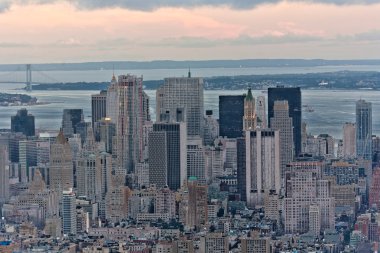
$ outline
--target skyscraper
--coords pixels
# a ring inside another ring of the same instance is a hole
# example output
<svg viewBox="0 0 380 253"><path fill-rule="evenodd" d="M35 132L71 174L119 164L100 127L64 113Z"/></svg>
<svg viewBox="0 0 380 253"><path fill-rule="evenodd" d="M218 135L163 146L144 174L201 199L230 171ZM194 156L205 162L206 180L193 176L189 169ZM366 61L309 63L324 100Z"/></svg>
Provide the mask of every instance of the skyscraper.
<svg viewBox="0 0 380 253"><path fill-rule="evenodd" d="M109 89L109 97L107 97L107 113L110 117L111 121L116 124L116 148L118 164L120 168L124 169L126 173L134 172L135 164L143 159L143 125L149 116L144 108L146 104L147 97L143 90L143 78L132 75L127 75L120 75L116 84L114 78ZM116 117L116 122L112 119ZM109 99L115 99L110 102Z"/></svg>
<svg viewBox="0 0 380 253"><path fill-rule="evenodd" d="M263 129L267 128L268 123L267 120L266 113L265 98L264 96L261 96L257 97L256 105L256 109L257 125L259 128L263 128Z"/></svg>
<svg viewBox="0 0 380 253"><path fill-rule="evenodd" d="M295 154L297 157L301 152L302 132L301 128L302 120L302 108L301 95L301 91L299 87L295 88L275 87L277 88L268 88L268 119L274 118L274 102L278 100L287 100L289 108L289 115L292 119L293 127L293 135ZM269 127L272 127L270 121Z"/></svg>
<svg viewBox="0 0 380 253"><path fill-rule="evenodd" d="M18 110L16 115L11 117L11 131L14 132L18 132L22 133L27 136L34 136L35 134L35 119L33 115L29 114L28 113L27 109L23 108L23 109Z"/></svg>
<svg viewBox="0 0 380 253"><path fill-rule="evenodd" d="M330 182L327 180L321 178L316 171L313 171L313 168L309 168L307 163L301 163L296 172L296 170L286 173L286 194L284 200L284 223L285 233L293 234L298 233L305 233L309 231L319 234L319 232L328 229L334 229L334 225L335 203L334 199L331 195ZM320 215L316 215L319 211Z"/></svg>
<svg viewBox="0 0 380 253"><path fill-rule="evenodd" d="M51 144L50 157L51 160L50 165L50 188L57 192L61 193L65 190L72 189L74 186L73 165L71 149L69 144L64 136L61 130L58 135L55 143Z"/></svg>
<svg viewBox="0 0 380 253"><path fill-rule="evenodd" d="M91 96L91 100L92 120L92 126L94 129L95 125L95 121L96 122L106 117L106 109L107 91L102 90L99 94L95 94Z"/></svg>
<svg viewBox="0 0 380 253"><path fill-rule="evenodd" d="M288 101L275 101L274 106L274 117L270 119L272 128L279 130L280 142L280 157L281 175L282 183L284 183L283 181L285 174L286 165L293 160L293 137L292 120L289 116L289 110Z"/></svg>
<svg viewBox="0 0 380 253"><path fill-rule="evenodd" d="M244 110L244 103L245 95L231 95L227 96L219 96L219 122L220 136L230 138L235 138L242 137L243 133L243 129L244 123L243 124Z"/></svg>
<svg viewBox="0 0 380 253"><path fill-rule="evenodd" d="M366 160L372 160L372 104L361 99L356 102L356 149L357 157L362 158Z"/></svg>
<svg viewBox="0 0 380 253"><path fill-rule="evenodd" d="M69 235L70 234L76 235L77 231L76 207L76 202L75 204L76 199L75 194L72 190L73 189L69 189L62 192L62 203L61 207L62 229L63 234Z"/></svg>
<svg viewBox="0 0 380 253"><path fill-rule="evenodd" d="M155 123L153 126L153 132L149 132L149 182L155 184L158 188L162 188L167 184L171 190L176 190L180 188L182 184L186 179L187 175L186 162L187 157L186 142L186 124L182 122L176 123Z"/></svg>
<svg viewBox="0 0 380 253"><path fill-rule="evenodd" d="M102 186L102 168L100 156L96 145L91 127L89 127L85 144L83 148L77 161L76 171L77 177L77 187L79 196L86 196L90 200L99 202L101 198Z"/></svg>
<svg viewBox="0 0 380 253"><path fill-rule="evenodd" d="M199 137L194 137L187 140L187 178L191 177L195 177L201 183L206 184L206 180L205 159L205 152L203 148L202 141L203 140Z"/></svg>
<svg viewBox="0 0 380 253"><path fill-rule="evenodd" d="M194 227L199 230L202 226L206 226L208 219L207 191L208 189L207 185L200 185L196 178L190 177L187 184L188 190L188 210L186 222L186 225L190 227Z"/></svg>
<svg viewBox="0 0 380 253"><path fill-rule="evenodd" d="M246 188L247 202L248 206L263 205L264 197L265 193L272 191L279 193L281 188L280 156L280 138L278 130L264 129L257 129L254 131L246 131Z"/></svg>
<svg viewBox="0 0 380 253"><path fill-rule="evenodd" d="M156 100L157 104L156 109L156 117L157 121L162 121L162 115L169 113L172 119L178 116L177 110L183 110L183 119L187 124L187 132L188 136L203 136L203 130L204 118L203 120L204 107L203 94L204 90L202 78L195 77L191 77L190 72L188 77L174 78L164 78L164 84L157 89L156 94Z"/></svg>
<svg viewBox="0 0 380 253"><path fill-rule="evenodd" d="M69 137L73 136L72 135L77 133L77 124L84 121L83 110L81 109L64 109L63 111L62 124L62 128L64 136Z"/></svg>
<svg viewBox="0 0 380 253"><path fill-rule="evenodd" d="M346 158L352 158L356 156L356 127L355 123L351 123L347 122L343 125L343 156Z"/></svg>
<svg viewBox="0 0 380 253"><path fill-rule="evenodd" d="M117 91L118 83L116 78L113 74L112 79L107 91L106 104L106 116L113 124L117 125L118 117L118 110L119 106L117 100L118 102L118 98Z"/></svg>
<svg viewBox="0 0 380 253"><path fill-rule="evenodd" d="M8 200L9 196L9 165L8 154L6 146L0 145L0 206L3 204Z"/></svg>
<svg viewBox="0 0 380 253"><path fill-rule="evenodd" d="M243 119L244 125L244 131L252 131L256 129L256 107L255 109L256 104L255 103L255 98L254 100L250 87L248 90L248 93L244 100L244 121Z"/></svg>
<svg viewBox="0 0 380 253"><path fill-rule="evenodd" d="M247 186L246 171L246 142L244 137L239 137L241 138L237 138L237 184L238 192L240 195L241 201L247 201L247 191L246 184Z"/></svg>
<svg viewBox="0 0 380 253"><path fill-rule="evenodd" d="M213 145L213 144L215 140L219 135L219 125L217 119L216 120L213 116L213 111L211 110L206 110L206 115L204 119L204 134L203 138L204 142L204 145Z"/></svg>

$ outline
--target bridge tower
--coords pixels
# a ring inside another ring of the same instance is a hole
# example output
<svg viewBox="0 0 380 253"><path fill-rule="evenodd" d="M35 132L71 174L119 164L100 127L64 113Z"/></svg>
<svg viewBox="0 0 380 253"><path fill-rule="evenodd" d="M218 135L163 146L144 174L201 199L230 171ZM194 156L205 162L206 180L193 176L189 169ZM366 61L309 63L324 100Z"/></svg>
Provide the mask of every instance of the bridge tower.
<svg viewBox="0 0 380 253"><path fill-rule="evenodd" d="M31 90L32 92L32 75L31 64L27 64L26 67L26 90L30 92Z"/></svg>

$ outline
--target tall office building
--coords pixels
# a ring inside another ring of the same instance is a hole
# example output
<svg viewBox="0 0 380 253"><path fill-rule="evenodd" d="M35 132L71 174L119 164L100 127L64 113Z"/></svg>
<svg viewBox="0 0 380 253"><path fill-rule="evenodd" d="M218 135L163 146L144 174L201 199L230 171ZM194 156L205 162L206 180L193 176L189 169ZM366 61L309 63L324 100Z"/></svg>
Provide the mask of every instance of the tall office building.
<svg viewBox="0 0 380 253"><path fill-rule="evenodd" d="M105 151L111 154L113 151L113 143L114 138L116 135L116 127L114 123L113 124L110 118L105 118L95 123L95 138L97 142L102 142L104 145Z"/></svg>
<svg viewBox="0 0 380 253"><path fill-rule="evenodd" d="M195 177L191 177L187 183L188 191L188 211L187 215L186 224L189 227L196 228L198 231L202 227L206 226L208 222L208 207L207 202L208 200L207 195L208 189L207 185L201 185Z"/></svg>
<svg viewBox="0 0 380 253"><path fill-rule="evenodd" d="M157 123L153 124L153 132L149 132L149 142L148 146L149 154L149 182L156 185L159 189L167 185L170 189L175 191L181 187L187 176L187 162L186 135L186 124L182 121L177 123Z"/></svg>
<svg viewBox="0 0 380 253"><path fill-rule="evenodd" d="M272 128L279 130L280 142L280 164L282 184L284 184L283 179L284 181L286 165L293 160L293 137L292 120L289 116L289 110L288 101L284 101L275 101L274 106L274 117L270 119Z"/></svg>
<svg viewBox="0 0 380 253"><path fill-rule="evenodd" d="M247 200L247 189L246 187L247 183L246 174L247 176L246 165L246 141L244 137L239 137L241 138L237 138L237 186L238 192L240 195L240 200L246 202Z"/></svg>
<svg viewBox="0 0 380 253"><path fill-rule="evenodd" d="M113 75L109 86L107 91L106 104L106 116L113 124L117 125L118 117L118 111L119 106L117 100L118 102L118 97L117 93L118 87L118 82L115 76L116 75Z"/></svg>
<svg viewBox="0 0 380 253"><path fill-rule="evenodd" d="M27 109L23 108L23 109L18 110L16 115L11 117L11 131L14 132L18 132L22 133L27 136L34 136L35 134L35 119L33 115L29 114L28 113Z"/></svg>
<svg viewBox="0 0 380 253"><path fill-rule="evenodd" d="M284 223L285 233L292 234L300 233L301 234L310 231L319 234L319 232L328 229L334 229L335 201L331 194L330 181L321 178L318 172L313 167L309 167L309 163L298 163L296 169L286 173L286 192L284 200ZM313 163L310 165L317 165L317 163Z"/></svg>
<svg viewBox="0 0 380 253"><path fill-rule="evenodd" d="M245 95L229 95L227 96L219 96L219 127L220 131L219 135L223 137L232 138L237 138L243 136L243 130L244 122L243 124L244 110L244 103Z"/></svg>
<svg viewBox="0 0 380 253"><path fill-rule="evenodd" d="M68 234L76 235L77 233L77 227L76 206L76 198L75 193L71 190L73 189L69 189L64 191L63 190L62 199L61 211L62 225L62 230L63 234L70 235Z"/></svg>
<svg viewBox="0 0 380 253"><path fill-rule="evenodd" d="M36 140L23 140L19 142L19 163L21 172L20 175L20 181L25 183L30 181L31 180L30 176L29 169L32 166L36 166L37 164L37 157Z"/></svg>
<svg viewBox="0 0 380 253"><path fill-rule="evenodd" d="M255 100L253 97L251 89L249 87L248 92L248 93L244 100L244 121L243 119L244 125L244 131L252 131L256 129L256 110L255 105L256 107Z"/></svg>
<svg viewBox="0 0 380 253"><path fill-rule="evenodd" d="M302 139L302 132L301 128L302 120L302 111L301 92L300 88L293 88L278 87L274 88L268 88L268 119L274 118L274 102L278 100L287 100L289 108L289 115L292 119L293 127L293 135L295 156L298 156L302 151L301 145ZM272 127L270 121L269 123L269 127Z"/></svg>
<svg viewBox="0 0 380 253"><path fill-rule="evenodd" d="M92 120L92 127L95 128L95 122L99 121L104 118L106 117L106 105L107 95L107 91L102 90L99 94L95 94L91 96L91 100Z"/></svg>
<svg viewBox="0 0 380 253"><path fill-rule="evenodd" d="M3 145L0 145L0 206L6 202L9 198L9 164L7 147Z"/></svg>
<svg viewBox="0 0 380 253"><path fill-rule="evenodd" d="M356 149L357 157L362 158L366 160L372 160L372 104L361 99L356 102Z"/></svg>
<svg viewBox="0 0 380 253"><path fill-rule="evenodd" d="M267 122L265 101L265 97L263 96L259 96L258 98L257 96L256 107L257 126L258 127L263 129L267 128L268 123Z"/></svg>
<svg viewBox="0 0 380 253"><path fill-rule="evenodd" d="M265 193L272 191L279 193L281 188L280 156L280 138L278 130L264 129L257 129L254 131L246 131L246 188L247 204L252 207L257 205L262 206L264 203L264 199Z"/></svg>
<svg viewBox="0 0 380 253"><path fill-rule="evenodd" d="M61 193L65 190L72 189L74 186L73 163L71 150L70 146L61 130L58 135L55 143L51 144L50 157L51 160L50 165L50 188L55 191Z"/></svg>
<svg viewBox="0 0 380 253"><path fill-rule="evenodd" d="M148 116L145 109L147 97L143 89L143 81L142 77L137 77L129 74L127 75L120 75L116 84L114 78L108 91L109 95L107 98L107 117L109 117L112 123L116 123L116 152L118 164L120 168L125 170L126 173L134 172L135 164L142 160L143 156L143 125L147 119ZM108 100L113 99L112 102ZM113 118L117 120L114 122Z"/></svg>
<svg viewBox="0 0 380 253"><path fill-rule="evenodd" d="M343 156L346 158L352 158L356 157L356 127L355 123L351 123L347 122L343 125Z"/></svg>
<svg viewBox="0 0 380 253"><path fill-rule="evenodd" d="M172 119L178 116L178 110L183 110L183 115L181 116L187 124L187 132L188 136L203 136L203 127L204 121L203 117L204 109L203 92L204 94L203 79L196 77L191 77L190 72L188 77L174 78L164 78L165 83L156 90L156 121L163 121L162 116L168 113Z"/></svg>
<svg viewBox="0 0 380 253"><path fill-rule="evenodd" d="M203 140L199 137L194 137L187 140L187 178L191 177L195 177L200 182L206 184L206 178L207 178L205 166L205 152L203 148L202 141Z"/></svg>
<svg viewBox="0 0 380 253"><path fill-rule="evenodd" d="M88 131L87 138L84 146L77 161L76 169L77 181L77 188L78 196L86 196L90 200L99 202L101 198L102 188L102 168L100 156L96 145L91 126Z"/></svg>
<svg viewBox="0 0 380 253"><path fill-rule="evenodd" d="M204 145L208 145L212 146L215 140L219 135L219 124L216 118L214 117L213 116L213 111L211 110L206 110L206 115L204 119L204 130L203 134Z"/></svg>
<svg viewBox="0 0 380 253"><path fill-rule="evenodd" d="M63 111L62 124L62 129L64 136L69 137L73 136L72 135L77 133L77 124L84 121L83 109L64 109Z"/></svg>

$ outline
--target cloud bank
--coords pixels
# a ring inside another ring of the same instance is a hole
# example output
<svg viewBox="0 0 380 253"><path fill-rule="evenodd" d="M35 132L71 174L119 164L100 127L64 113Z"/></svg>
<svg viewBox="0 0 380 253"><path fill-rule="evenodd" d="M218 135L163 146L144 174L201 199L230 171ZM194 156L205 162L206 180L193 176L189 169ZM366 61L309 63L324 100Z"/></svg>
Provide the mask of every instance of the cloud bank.
<svg viewBox="0 0 380 253"><path fill-rule="evenodd" d="M74 5L79 9L92 9L115 8L119 8L143 11L152 11L158 9L167 7L180 8L191 8L207 6L212 6L219 7L224 6L235 9L241 10L254 8L259 5L264 4L274 4L282 1L280 0L204 0L61 0ZM39 4L48 4L57 2L60 0L0 0L0 11L7 11L12 5ZM363 4L371 4L380 3L380 0L300 0L301 2L318 3L340 5ZM289 0L296 2L297 0Z"/></svg>

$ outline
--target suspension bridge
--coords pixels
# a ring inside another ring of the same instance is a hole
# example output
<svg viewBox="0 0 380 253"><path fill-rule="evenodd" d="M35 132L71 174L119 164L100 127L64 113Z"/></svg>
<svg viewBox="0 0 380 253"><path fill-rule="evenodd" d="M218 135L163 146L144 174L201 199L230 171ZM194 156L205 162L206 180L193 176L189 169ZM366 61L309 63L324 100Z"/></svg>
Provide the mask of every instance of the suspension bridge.
<svg viewBox="0 0 380 253"><path fill-rule="evenodd" d="M12 84L25 84L25 89L28 91L32 91L33 88L32 88L34 84L61 83L59 81L40 70L39 70L34 66L30 64L26 64L24 69L20 69L15 71L10 71L6 72L4 71L0 72L0 85L1 83Z"/></svg>

